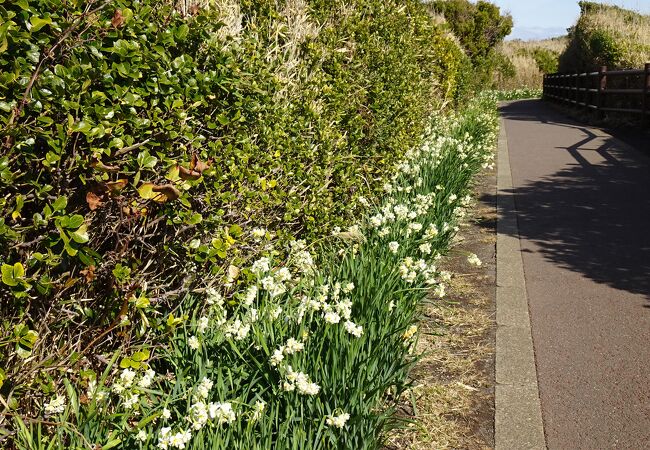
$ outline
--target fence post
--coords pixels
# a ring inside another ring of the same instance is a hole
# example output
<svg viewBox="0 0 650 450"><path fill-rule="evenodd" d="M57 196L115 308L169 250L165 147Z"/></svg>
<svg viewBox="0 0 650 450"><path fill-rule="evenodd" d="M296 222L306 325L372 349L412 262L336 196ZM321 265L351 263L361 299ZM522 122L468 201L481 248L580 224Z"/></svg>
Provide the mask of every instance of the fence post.
<svg viewBox="0 0 650 450"><path fill-rule="evenodd" d="M650 63L646 63L643 69L643 90L642 107L643 113L641 116L641 121L644 123L648 123L645 115L650 114L648 110L650 106L650 101L648 98L648 94L650 94Z"/></svg>
<svg viewBox="0 0 650 450"><path fill-rule="evenodd" d="M606 94L602 91L606 90L607 80L606 71L607 73L607 66L601 66L599 70L598 76L597 97L596 111L597 119L602 119L604 115L602 109L605 105L605 96Z"/></svg>

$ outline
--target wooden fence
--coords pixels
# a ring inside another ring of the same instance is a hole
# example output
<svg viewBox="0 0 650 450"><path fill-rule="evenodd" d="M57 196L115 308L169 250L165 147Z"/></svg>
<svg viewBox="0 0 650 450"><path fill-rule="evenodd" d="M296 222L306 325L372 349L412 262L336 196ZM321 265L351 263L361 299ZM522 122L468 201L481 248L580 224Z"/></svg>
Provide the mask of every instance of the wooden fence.
<svg viewBox="0 0 650 450"><path fill-rule="evenodd" d="M557 101L594 111L600 119L608 112L641 115L642 120L650 116L650 63L646 63L644 69L632 70L608 70L604 65L598 72L582 73L558 73L545 75L543 81L543 98Z"/></svg>

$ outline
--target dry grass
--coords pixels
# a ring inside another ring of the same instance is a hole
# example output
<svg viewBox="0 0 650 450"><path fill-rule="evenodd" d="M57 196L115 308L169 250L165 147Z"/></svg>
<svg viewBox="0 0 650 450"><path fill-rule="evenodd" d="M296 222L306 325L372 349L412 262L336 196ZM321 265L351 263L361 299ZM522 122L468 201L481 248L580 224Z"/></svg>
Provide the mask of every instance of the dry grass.
<svg viewBox="0 0 650 450"><path fill-rule="evenodd" d="M412 375L416 383L410 394L415 400L416 409L412 412L418 419L409 428L395 432L388 440L389 448L417 450L421 449L464 448L480 449L489 447L469 431L467 417L473 414L474 404L481 396L481 391L489 387L489 382L479 368L477 362L491 357L493 348L483 342L482 338L491 325L491 319L484 311L483 303L490 301L479 294L465 278L454 278L450 286L451 295L462 295L474 299L472 305L463 306L437 303L428 307L425 312L427 319L421 325L422 334L416 350L425 354L414 370Z"/></svg>
<svg viewBox="0 0 650 450"><path fill-rule="evenodd" d="M222 21L223 25L214 37L224 42L228 38L236 38L240 36L243 28L242 22L243 18L241 13L239 1L237 0L212 0L209 2L210 8L218 12L220 20Z"/></svg>
<svg viewBox="0 0 650 450"><path fill-rule="evenodd" d="M541 48L555 52L560 53L566 48L567 42L567 37L558 37L560 38L555 38L539 40L531 40L527 41L517 40L505 41L501 47L501 51L506 55L511 56L525 52L526 53L531 53L536 49Z"/></svg>
<svg viewBox="0 0 650 450"><path fill-rule="evenodd" d="M305 0L287 0L281 10L281 19L275 22L271 27L274 33L273 39L274 43L267 52L267 59L269 63L277 67L275 71L277 78L283 81L284 87L276 93L276 99L282 99L290 97L300 90L301 82L306 78L306 73L301 73L301 66L303 61L301 55L301 46L306 39L317 36L320 30L318 26L309 18L309 8Z"/></svg>
<svg viewBox="0 0 650 450"><path fill-rule="evenodd" d="M309 7L306 0L296 0L276 1L277 10L281 13L267 26L261 26L257 24L259 18L251 17L244 18L241 12L240 0L178 0L180 11L193 8L188 3L212 9L218 16L223 25L212 37L211 45L219 47L225 47L237 42L246 27L248 32L257 29L265 29L269 34L271 44L266 48L265 59L269 66L274 68L275 75L285 86L275 94L277 101L285 100L299 90L306 74L301 72L301 45L309 38L317 36L320 30L319 26L313 22L309 15Z"/></svg>
<svg viewBox="0 0 650 450"><path fill-rule="evenodd" d="M559 55L566 47L567 43L567 37L531 41L526 41L516 40L503 42L498 51L509 60L514 67L515 73L515 77L506 77L497 72L495 75L495 82L498 88L502 90L508 90L524 88L540 89L542 85L543 74L533 56L533 52L538 49L546 49Z"/></svg>

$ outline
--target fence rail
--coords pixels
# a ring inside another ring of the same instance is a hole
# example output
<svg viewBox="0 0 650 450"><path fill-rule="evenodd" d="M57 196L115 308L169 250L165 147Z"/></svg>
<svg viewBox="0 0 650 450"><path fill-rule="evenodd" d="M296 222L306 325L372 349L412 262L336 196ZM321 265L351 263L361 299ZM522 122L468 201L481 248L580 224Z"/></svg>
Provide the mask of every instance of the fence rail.
<svg viewBox="0 0 650 450"><path fill-rule="evenodd" d="M557 101L594 111L598 117L602 118L606 112L617 113L640 114L643 119L650 116L650 63L646 63L644 69L622 70L608 70L604 65L596 72L574 73L560 73L544 75L543 84L543 99Z"/></svg>

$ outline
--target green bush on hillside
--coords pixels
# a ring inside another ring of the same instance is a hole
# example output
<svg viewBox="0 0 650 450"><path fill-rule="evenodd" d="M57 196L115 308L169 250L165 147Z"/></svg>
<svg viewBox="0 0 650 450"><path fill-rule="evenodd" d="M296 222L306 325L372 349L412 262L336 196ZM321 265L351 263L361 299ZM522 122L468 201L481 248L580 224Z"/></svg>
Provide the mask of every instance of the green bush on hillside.
<svg viewBox="0 0 650 450"><path fill-rule="evenodd" d="M581 14L577 22L569 31L569 43L565 51L559 57L559 71L589 71L596 70L601 66L607 66L611 69L624 68L638 68L648 61L650 56L650 17L615 6L585 1L580 1Z"/></svg>
<svg viewBox="0 0 650 450"><path fill-rule="evenodd" d="M558 68L558 62L559 54L550 50L543 48L537 48L533 50L532 55L540 71L544 74L548 74L557 72Z"/></svg>
<svg viewBox="0 0 650 450"><path fill-rule="evenodd" d="M258 242L273 242L279 254L295 235L315 239L348 222L355 212L356 198L378 194L382 177L417 142L437 105L456 96L464 55L434 23L418 1L357 0L332 8L331 2L316 0L307 2L243 1L238 8L217 8L182 18L168 3L149 0L63 3L57 0L22 0L0 4L0 122L2 126L0 166L0 239L2 339L2 391L14 407L27 408L42 393L50 393L59 373L50 367L86 367L94 355L119 345L126 353L132 343L147 341L150 331L166 331L180 295L224 284L234 289L252 275L238 269L265 247Z"/></svg>
<svg viewBox="0 0 650 450"><path fill-rule="evenodd" d="M500 8L489 2L480 0L474 4L466 0L441 0L427 3L428 7L434 12L443 15L449 27L467 53L473 65L472 76L475 86L483 86L490 81L493 71L500 67L500 61L495 49L512 30L513 23L511 15L501 15Z"/></svg>

